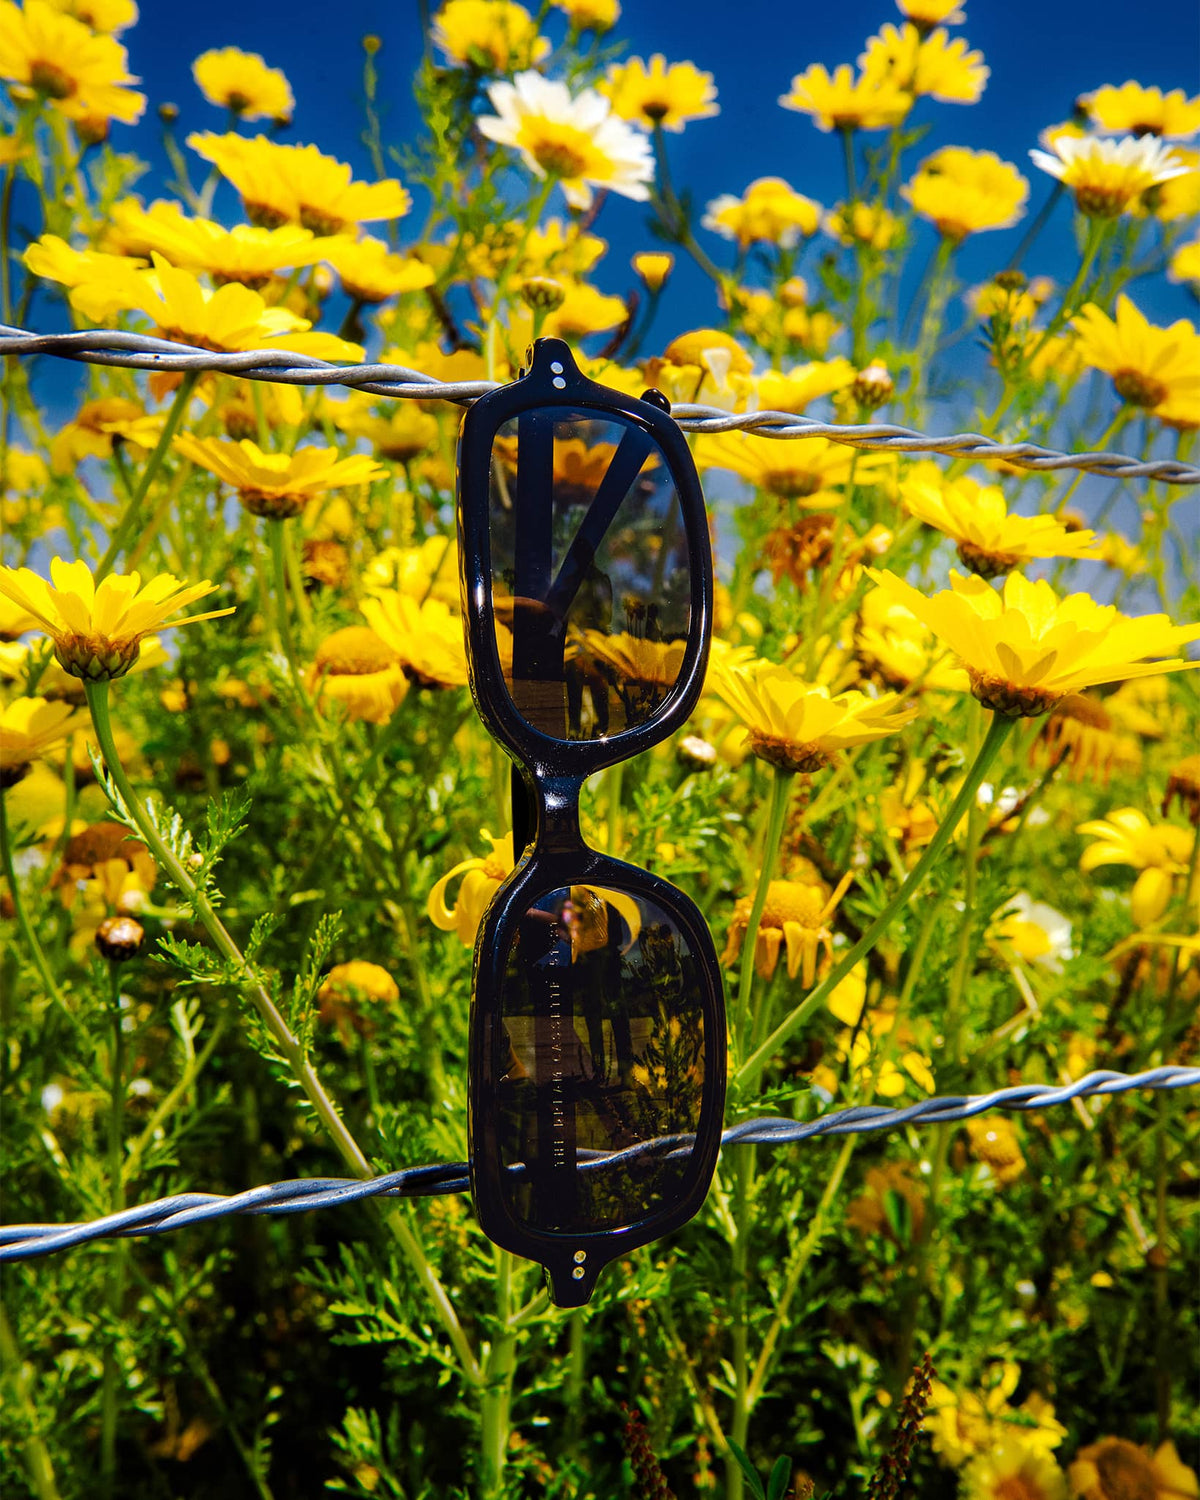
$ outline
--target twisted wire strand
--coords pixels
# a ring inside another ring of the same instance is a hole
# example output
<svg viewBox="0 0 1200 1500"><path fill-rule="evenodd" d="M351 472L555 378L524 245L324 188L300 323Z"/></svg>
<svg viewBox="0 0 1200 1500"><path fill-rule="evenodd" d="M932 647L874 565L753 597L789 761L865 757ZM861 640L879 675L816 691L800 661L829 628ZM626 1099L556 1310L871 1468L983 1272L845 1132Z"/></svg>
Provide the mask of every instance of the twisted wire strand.
<svg viewBox="0 0 1200 1500"><path fill-rule="evenodd" d="M43 335L0 323L0 354L19 356L43 354L108 366L164 372L212 372L306 387L338 385L397 399L438 399L466 406L498 387L495 381L440 382L426 373L396 364L339 365L283 349L219 353L137 333L105 330ZM1200 485L1200 468L1169 458L1142 461L1117 453L1065 453L1024 442L1002 442L976 432L937 437L891 424L831 424L775 409L734 414L713 406L685 403L673 405L670 412L684 431L713 434L740 430L775 439L823 438L863 450L936 453L951 457L1002 460L1034 472L1074 469L1118 479L1143 478L1178 485Z"/></svg>
<svg viewBox="0 0 1200 1500"><path fill-rule="evenodd" d="M443 1195L469 1191L469 1164L458 1161L410 1168L368 1179L318 1178L280 1182L228 1196L198 1192L178 1194L86 1222L63 1224L22 1224L0 1227L0 1262L34 1259L100 1239L158 1234L237 1214L283 1215L348 1204L370 1198ZM768 1116L743 1122L723 1132L722 1147L745 1144L784 1145L825 1135L838 1136L965 1120L993 1109L1038 1110L1088 1097L1107 1097L1139 1089L1173 1090L1200 1085L1200 1068L1166 1065L1131 1075L1105 1070L1095 1071L1066 1086L1016 1085L981 1095L941 1096L896 1109L877 1105L854 1106L805 1122ZM690 1150L693 1136L673 1135L642 1143L615 1153L580 1152L580 1171L601 1170L652 1157L666 1160ZM525 1169L517 1165L509 1170L518 1177Z"/></svg>

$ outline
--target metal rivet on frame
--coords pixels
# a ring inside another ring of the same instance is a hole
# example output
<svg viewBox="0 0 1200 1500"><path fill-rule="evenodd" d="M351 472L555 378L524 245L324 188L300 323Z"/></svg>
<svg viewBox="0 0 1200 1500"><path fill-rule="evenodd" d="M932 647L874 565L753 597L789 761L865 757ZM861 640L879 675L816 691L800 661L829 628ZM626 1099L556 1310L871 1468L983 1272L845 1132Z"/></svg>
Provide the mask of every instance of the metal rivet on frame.
<svg viewBox="0 0 1200 1500"><path fill-rule="evenodd" d="M581 1266L576 1266L572 1273L573 1279L580 1280L585 1276L585 1269Z"/></svg>
<svg viewBox="0 0 1200 1500"><path fill-rule="evenodd" d="M581 1264L587 1260L587 1252L583 1249L575 1251L573 1258L577 1264Z"/></svg>

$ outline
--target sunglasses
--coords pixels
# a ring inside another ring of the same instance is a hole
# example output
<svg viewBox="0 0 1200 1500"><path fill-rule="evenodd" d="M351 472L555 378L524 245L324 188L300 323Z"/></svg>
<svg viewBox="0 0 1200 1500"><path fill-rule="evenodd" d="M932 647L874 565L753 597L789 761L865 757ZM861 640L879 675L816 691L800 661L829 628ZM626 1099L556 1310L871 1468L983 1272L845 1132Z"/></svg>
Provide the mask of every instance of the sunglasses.
<svg viewBox="0 0 1200 1500"><path fill-rule="evenodd" d="M472 405L463 420L458 453L459 534L467 653L473 697L485 726L512 759L515 869L495 894L476 939L469 1045L469 1148L473 1197L481 1226L495 1244L544 1265L556 1306L586 1304L604 1264L684 1224L704 1203L720 1144L726 1073L726 1031L721 973L710 933L696 905L668 881L588 847L578 824L583 780L661 742L685 722L702 689L711 632L713 571L704 498L686 441L657 390L636 399L584 378L563 341L543 337L529 353L530 370Z"/></svg>

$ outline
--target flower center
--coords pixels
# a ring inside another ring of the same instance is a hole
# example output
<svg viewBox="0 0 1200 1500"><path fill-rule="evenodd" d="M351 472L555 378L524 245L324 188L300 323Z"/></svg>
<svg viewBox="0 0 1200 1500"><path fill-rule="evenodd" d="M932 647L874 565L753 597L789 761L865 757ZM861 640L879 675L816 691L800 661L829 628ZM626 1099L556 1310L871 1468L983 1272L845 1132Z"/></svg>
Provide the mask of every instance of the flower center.
<svg viewBox="0 0 1200 1500"><path fill-rule="evenodd" d="M795 773L811 774L831 764L831 755L813 743L802 743L784 738L757 734L752 732L750 736L750 745L752 753L769 763Z"/></svg>
<svg viewBox="0 0 1200 1500"><path fill-rule="evenodd" d="M1114 373L1112 378L1115 389L1122 399L1136 406L1147 408L1156 407L1166 400L1169 394L1169 390L1166 384L1136 369L1122 369Z"/></svg>
<svg viewBox="0 0 1200 1500"><path fill-rule="evenodd" d="M1077 206L1082 213L1090 217L1114 218L1121 215L1132 197L1136 196L1136 190L1129 186L1084 184L1076 187L1075 196Z"/></svg>
<svg viewBox="0 0 1200 1500"><path fill-rule="evenodd" d="M243 209L250 223L255 226L270 229L278 228L291 222L290 216L273 206L254 202L243 198Z"/></svg>
<svg viewBox="0 0 1200 1500"><path fill-rule="evenodd" d="M1094 1458L1100 1474L1104 1493L1108 1500L1156 1500L1158 1487L1148 1461L1136 1447L1122 1440L1116 1440Z"/></svg>
<svg viewBox="0 0 1200 1500"><path fill-rule="evenodd" d="M592 156L591 143L583 132L569 125L540 121L532 138L524 143L540 167L550 175L568 180L580 177Z"/></svg>
<svg viewBox="0 0 1200 1500"><path fill-rule="evenodd" d="M991 579L1009 572L1019 564L1020 558L1014 554L987 549L969 541L964 540L959 542L957 549L958 555L966 567L973 573L985 579Z"/></svg>
<svg viewBox="0 0 1200 1500"><path fill-rule="evenodd" d="M769 493L786 499L808 497L817 492L821 484L820 476L809 471L798 469L775 469L767 472L761 480L762 487Z"/></svg>
<svg viewBox="0 0 1200 1500"><path fill-rule="evenodd" d="M31 65L30 78L33 87L45 97L56 100L66 99L75 95L78 87L76 80L60 66L47 60L40 59Z"/></svg>
<svg viewBox="0 0 1200 1500"><path fill-rule="evenodd" d="M352 227L353 222L330 212L302 202L299 215L301 225L319 236L330 236L338 234Z"/></svg>
<svg viewBox="0 0 1200 1500"><path fill-rule="evenodd" d="M320 644L316 656L316 666L318 671L335 675L362 676L384 671L398 662L397 653L369 628L362 626L351 626L335 632Z"/></svg>

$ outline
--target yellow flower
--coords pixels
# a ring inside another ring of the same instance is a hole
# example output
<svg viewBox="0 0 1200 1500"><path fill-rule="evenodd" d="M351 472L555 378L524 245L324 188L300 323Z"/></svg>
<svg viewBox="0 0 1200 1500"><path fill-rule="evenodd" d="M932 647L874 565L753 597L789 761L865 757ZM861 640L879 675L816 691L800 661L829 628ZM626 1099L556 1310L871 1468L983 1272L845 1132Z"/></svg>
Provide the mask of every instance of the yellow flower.
<svg viewBox="0 0 1200 1500"><path fill-rule="evenodd" d="M1200 1493L1196 1472L1180 1460L1174 1442L1165 1442L1153 1453L1121 1438L1107 1437L1080 1450L1068 1471L1073 1494L1080 1500L1145 1500L1194 1500Z"/></svg>
<svg viewBox="0 0 1200 1500"><path fill-rule="evenodd" d="M351 168L310 145L281 145L264 136L250 137L193 133L186 141L204 159L212 163L240 194L250 222L270 229L289 222L298 223L320 235L342 234L365 222L398 219L411 208L411 196L395 178L371 184L353 181Z"/></svg>
<svg viewBox="0 0 1200 1500"><path fill-rule="evenodd" d="M433 39L452 63L489 72L508 73L531 66L546 57L551 50L549 41L538 36L537 23L523 7L512 0L449 0L434 19Z"/></svg>
<svg viewBox="0 0 1200 1500"><path fill-rule="evenodd" d="M1177 879L1186 875L1194 835L1187 829L1168 823L1151 824L1148 818L1136 808L1126 807L1110 813L1106 819L1091 820L1079 825L1076 831L1098 840L1085 850L1080 860L1080 871L1088 873L1103 865L1126 865L1140 872L1132 893L1132 913L1139 929L1149 926L1161 917L1172 899Z"/></svg>
<svg viewBox="0 0 1200 1500"><path fill-rule="evenodd" d="M75 17L94 31L114 34L136 24L139 12L135 0L50 0L52 7L56 10Z"/></svg>
<svg viewBox="0 0 1200 1500"><path fill-rule="evenodd" d="M1181 88L1165 94L1159 87L1146 88L1132 80L1119 87L1106 85L1082 99L1091 118L1101 131L1138 136L1149 135L1178 139L1192 139L1200 130L1200 96L1189 100Z"/></svg>
<svg viewBox="0 0 1200 1500"><path fill-rule="evenodd" d="M990 1168L997 1182L1002 1186L1007 1186L1022 1177L1026 1165L1013 1122L1003 1115L993 1115L986 1118L974 1118L966 1122L971 1154Z"/></svg>
<svg viewBox="0 0 1200 1500"><path fill-rule="evenodd" d="M442 600L431 596L419 601L397 590L380 592L362 601L360 610L373 630L396 651L409 677L420 685L435 687L454 687L467 685L468 676L462 623Z"/></svg>
<svg viewBox="0 0 1200 1500"><path fill-rule="evenodd" d="M235 47L207 50L195 59L192 70L196 84L209 102L229 110L240 118L248 120L266 118L284 122L290 121L294 108L293 94L285 74L280 69L268 67L260 55L244 52Z"/></svg>
<svg viewBox="0 0 1200 1500"><path fill-rule="evenodd" d="M794 190L784 179L767 176L752 182L740 199L727 193L711 201L702 223L705 227L737 243L743 250L753 243L762 242L785 248L793 248L800 237L813 235L820 225L821 209L819 204Z"/></svg>
<svg viewBox="0 0 1200 1500"><path fill-rule="evenodd" d="M393 589L409 595L419 602L428 597L439 598L450 607L457 606L460 597L458 551L455 537L433 534L417 546L406 548L387 548L374 558L363 576L363 587L367 593L384 592Z"/></svg>
<svg viewBox="0 0 1200 1500"><path fill-rule="evenodd" d="M816 361L797 366L786 372L769 370L757 377L756 384L759 406L764 410L777 410L800 414L812 400L850 387L856 379L856 372L849 360L841 356L829 361Z"/></svg>
<svg viewBox="0 0 1200 1500"><path fill-rule="evenodd" d="M836 205L827 217L824 226L827 232L844 245L858 244L870 249L882 252L892 248L900 242L905 234L903 222L881 204L856 201L852 203Z"/></svg>
<svg viewBox="0 0 1200 1500"><path fill-rule="evenodd" d="M633 255L631 263L636 273L652 295L660 292L674 266L674 256L666 252L641 252Z"/></svg>
<svg viewBox="0 0 1200 1500"><path fill-rule="evenodd" d="M56 659L70 675L95 682L122 676L137 662L142 639L154 630L195 623L233 613L232 607L169 622L166 618L178 609L215 591L218 586L206 580L186 586L170 574L160 574L143 586L140 574L110 574L98 584L84 561L67 562L55 557L50 561L51 584L27 568L0 568L0 592L33 616L54 641Z"/></svg>
<svg viewBox="0 0 1200 1500"><path fill-rule="evenodd" d="M239 282L258 291L284 269L310 266L321 259L329 243L295 223L271 229L241 223L229 230L211 220L187 217L176 203L158 201L145 210L136 200L127 199L113 206L112 223L118 239L130 251L148 256L156 250L174 267L209 273L218 283Z"/></svg>
<svg viewBox="0 0 1200 1500"><path fill-rule="evenodd" d="M386 476L386 471L374 460L362 454L341 458L334 448L301 447L292 453L264 453L250 438L234 443L213 438L201 439L182 433L175 437L175 447L182 455L236 488L243 506L254 515L280 521L299 514L309 500L331 490L365 484Z"/></svg>
<svg viewBox="0 0 1200 1500"><path fill-rule="evenodd" d="M790 772L812 772L827 766L838 751L894 734L916 717L916 707L902 705L898 695L890 692L874 699L856 690L833 696L826 687L810 685L786 667L759 658L745 665L717 663L710 672L709 686L739 718L749 732L751 752L770 763Z"/></svg>
<svg viewBox="0 0 1200 1500"><path fill-rule="evenodd" d="M890 689L906 690L916 684L926 688L966 692L971 689L967 674L949 662L934 633L903 604L882 589L875 589L866 595L861 606L859 623L855 636L855 649L862 660Z"/></svg>
<svg viewBox="0 0 1200 1500"><path fill-rule="evenodd" d="M1128 136L1118 141L1092 137L1078 139L1062 136L1053 141L1052 152L1030 150L1030 157L1038 167L1071 188L1078 211L1090 217L1113 218L1131 210L1147 190L1189 171L1185 162L1153 136Z"/></svg>
<svg viewBox="0 0 1200 1500"><path fill-rule="evenodd" d="M620 297L603 294L586 282L572 280L560 283L563 293L562 299L544 319L542 330L545 335L561 337L572 343L590 334L614 328L625 322L629 315L628 307ZM523 342L515 319L511 332L518 346ZM532 318L529 319L529 332L532 336ZM531 337L523 340L526 346L532 341Z"/></svg>
<svg viewBox="0 0 1200 1500"><path fill-rule="evenodd" d="M930 96L942 102L973 104L982 96L990 71L984 64L982 53L968 50L968 43L962 38L951 39L943 28L926 35L915 24L907 23L900 28L886 22L878 35L868 39L866 52L857 59L864 79L882 88L892 86L915 97Z"/></svg>
<svg viewBox="0 0 1200 1500"><path fill-rule="evenodd" d="M8 788L20 781L29 771L32 761L62 742L86 722L70 703L50 702L42 697L18 697L0 709L0 788Z"/></svg>
<svg viewBox="0 0 1200 1500"><path fill-rule="evenodd" d="M1096 535L1088 530L1069 530L1054 517L1009 515L1003 491L998 485L983 485L968 476L931 483L921 478L910 478L901 483L901 495L910 513L955 540L959 558L974 573L989 580L1037 558L1058 557L1085 558L1096 556Z"/></svg>
<svg viewBox="0 0 1200 1500"><path fill-rule="evenodd" d="M344 236L327 242L323 257L337 273L347 294L365 303L378 304L392 297L431 286L436 278L433 270L416 258L393 253L383 241L368 237L355 241Z"/></svg>
<svg viewBox="0 0 1200 1500"><path fill-rule="evenodd" d="M128 446L136 454L152 451L157 442L165 422L164 416L147 413L136 403L117 397L103 397L81 405L74 419L61 428L51 442L51 468L55 474L71 473L87 457L108 458L119 443Z"/></svg>
<svg viewBox="0 0 1200 1500"><path fill-rule="evenodd" d="M1067 1500L1066 1477L1052 1457L1024 1443L1018 1432L970 1461L963 1473L961 1495L963 1500Z"/></svg>
<svg viewBox="0 0 1200 1500"><path fill-rule="evenodd" d="M866 1014L865 1024L841 1032L837 1038L836 1055L839 1061L849 1064L849 1082L855 1091L870 1091L884 1099L898 1099L912 1084L925 1093L933 1093L936 1085L928 1054L917 1049L915 1031L907 1021L900 1020L897 1031L896 1001L892 1000ZM838 1079L833 1070L823 1065L814 1070L813 1081L832 1098L837 1091ZM897 1055L899 1066L891 1057Z"/></svg>
<svg viewBox="0 0 1200 1500"><path fill-rule="evenodd" d="M732 471L767 493L785 500L797 500L803 509L824 510L840 504L845 497L840 488L848 482L853 468L856 483L870 484L894 462L887 453L857 454L847 445L820 438L795 441L770 438L751 433L738 432L699 437L695 450L697 463L702 467L714 467Z"/></svg>
<svg viewBox="0 0 1200 1500"><path fill-rule="evenodd" d="M1156 217L1165 222L1173 222L1200 214L1200 152L1190 147L1177 146L1173 148L1174 158L1184 166L1184 172L1158 185L1142 202L1142 206L1149 206Z"/></svg>
<svg viewBox="0 0 1200 1500"><path fill-rule="evenodd" d="M972 233L1009 227L1021 218L1028 195L1028 184L1015 167L994 153L947 146L922 162L911 182L902 188L902 195L919 215L931 221L945 238L956 243Z"/></svg>
<svg viewBox="0 0 1200 1500"><path fill-rule="evenodd" d="M353 391L347 402L329 402L329 414L337 428L352 436L365 438L372 444L381 457L400 463L407 463L436 447L439 434L438 420L412 402L390 401L383 416L375 412L375 398Z"/></svg>
<svg viewBox="0 0 1200 1500"><path fill-rule="evenodd" d="M774 975L782 945L786 947L788 978L793 979L800 973L802 986L810 990L816 981L818 955L824 950L827 961L832 962L832 936L827 925L854 877L848 872L831 895L823 881L801 882L793 880L770 880L757 935L754 960L757 973L767 981ZM721 962L727 967L736 960L743 946L754 898L746 895L737 902Z"/></svg>
<svg viewBox="0 0 1200 1500"><path fill-rule="evenodd" d="M1171 281L1191 283L1193 286L1200 285L1200 240L1195 240L1178 247L1173 254L1169 263L1168 276Z"/></svg>
<svg viewBox="0 0 1200 1500"><path fill-rule="evenodd" d="M36 275L69 287L73 287L106 275L122 275L142 265L142 261L88 249L83 250L75 249L59 236L47 233L28 245L23 255L24 264Z"/></svg>
<svg viewBox="0 0 1200 1500"><path fill-rule="evenodd" d="M499 839L494 839L486 828L481 833L481 838L492 846L489 856L472 858L459 862L434 884L427 901L427 914L434 925L443 931L456 931L460 941L469 946L473 945L480 921L495 892L514 867L512 832ZM446 898L450 883L460 875L462 880L454 907L448 907Z"/></svg>
<svg viewBox="0 0 1200 1500"><path fill-rule="evenodd" d="M317 992L320 1019L324 1023L337 1025L343 1041L348 1042L350 1028L362 1035L369 1035L373 1028L363 1008L373 1004L394 1005L400 998L399 988L390 973L380 965L362 960L352 960L333 966Z"/></svg>
<svg viewBox="0 0 1200 1500"><path fill-rule="evenodd" d="M26 0L23 9L9 0L0 0L0 77L24 87L25 97L38 96L75 123L88 126L95 120L116 119L124 123L136 123L145 108L145 97L124 86L140 81L127 73L127 51L111 35L95 34L77 18L61 13L43 0Z"/></svg>
<svg viewBox="0 0 1200 1500"><path fill-rule="evenodd" d="M1077 334L1077 349L1084 364L1109 374L1119 397L1135 406L1156 409L1171 401L1200 397L1200 338L1190 320L1180 319L1166 329L1152 324L1124 293L1117 299L1116 318L1109 318L1096 304L1088 303L1072 321Z"/></svg>
<svg viewBox="0 0 1200 1500"><path fill-rule="evenodd" d="M330 701L344 705L347 719L385 724L408 693L409 682L401 668L398 653L370 629L363 626L349 626L334 632L321 642L309 675L308 688L324 711Z"/></svg>
<svg viewBox="0 0 1200 1500"><path fill-rule="evenodd" d="M892 82L864 74L856 80L850 64L839 65L831 75L822 64L813 64L803 73L793 77L790 93L780 97L779 102L784 108L813 116L813 122L821 131L888 128L901 122L912 107L912 96Z"/></svg>
<svg viewBox="0 0 1200 1500"><path fill-rule="evenodd" d="M599 92L609 99L614 115L649 128L658 127L680 134L687 122L717 115L716 91L711 74L699 71L690 61L667 66L663 54L654 54L648 65L635 56L625 63L610 66L607 76L598 86Z"/></svg>
<svg viewBox="0 0 1200 1500"><path fill-rule="evenodd" d="M974 695L988 707L1008 716L1035 716L1046 712L1065 695L1089 686L1200 666L1180 658L1148 662L1145 657L1166 656L1200 635L1200 625L1174 626L1164 614L1128 618L1080 593L1060 598L1045 580L1031 582L1018 573L1010 574L1000 595L984 579L951 573L951 588L928 598L894 575L868 568L869 575L894 599L904 604L956 653L970 676Z"/></svg>
<svg viewBox="0 0 1200 1500"><path fill-rule="evenodd" d="M548 80L529 70L517 75L513 82L494 82L488 89L489 100L498 113L476 119L477 128L486 138L519 151L527 167L539 178L551 177L558 181L570 206L585 210L591 206L593 186L605 188L637 201L646 201L653 176L653 159L648 140L613 114L607 100L593 90L585 89L573 98L565 83Z"/></svg>
<svg viewBox="0 0 1200 1500"><path fill-rule="evenodd" d="M620 0L552 0L555 8L565 13L572 28L577 31L590 30L601 33L609 31L614 27L621 14Z"/></svg>
<svg viewBox="0 0 1200 1500"><path fill-rule="evenodd" d="M1067 1431L1054 1417L1054 1407L1038 1393L1031 1394L1018 1408L1010 1407L1009 1400L1020 1381L1020 1368L1015 1362L1005 1361L987 1367L980 1391L954 1390L939 1379L932 1381L930 1403L924 1424L931 1435L934 1451L955 1469L976 1455L994 1450L1002 1441L1015 1439L1031 1452L1048 1454L1058 1447Z"/></svg>
<svg viewBox="0 0 1200 1500"><path fill-rule="evenodd" d="M964 13L959 7L959 0L896 0L898 8L906 19L924 32L942 24L959 24L965 19Z"/></svg>
<svg viewBox="0 0 1200 1500"><path fill-rule="evenodd" d="M659 642L625 632L611 635L604 631L588 629L584 633L578 645L591 664L611 683L627 724L642 724L652 715L680 678L686 641ZM617 733L621 726L619 712L609 726L609 733Z"/></svg>
<svg viewBox="0 0 1200 1500"><path fill-rule="evenodd" d="M155 251L153 271L130 270L123 276L101 277L74 287L69 294L73 307L99 323L121 311L140 310L154 321L157 331L165 338L221 352L271 347L311 354L320 358L361 359L363 349L333 335L310 330L310 322L280 307L269 307L259 293L235 282L209 291L192 272L174 269Z"/></svg>

